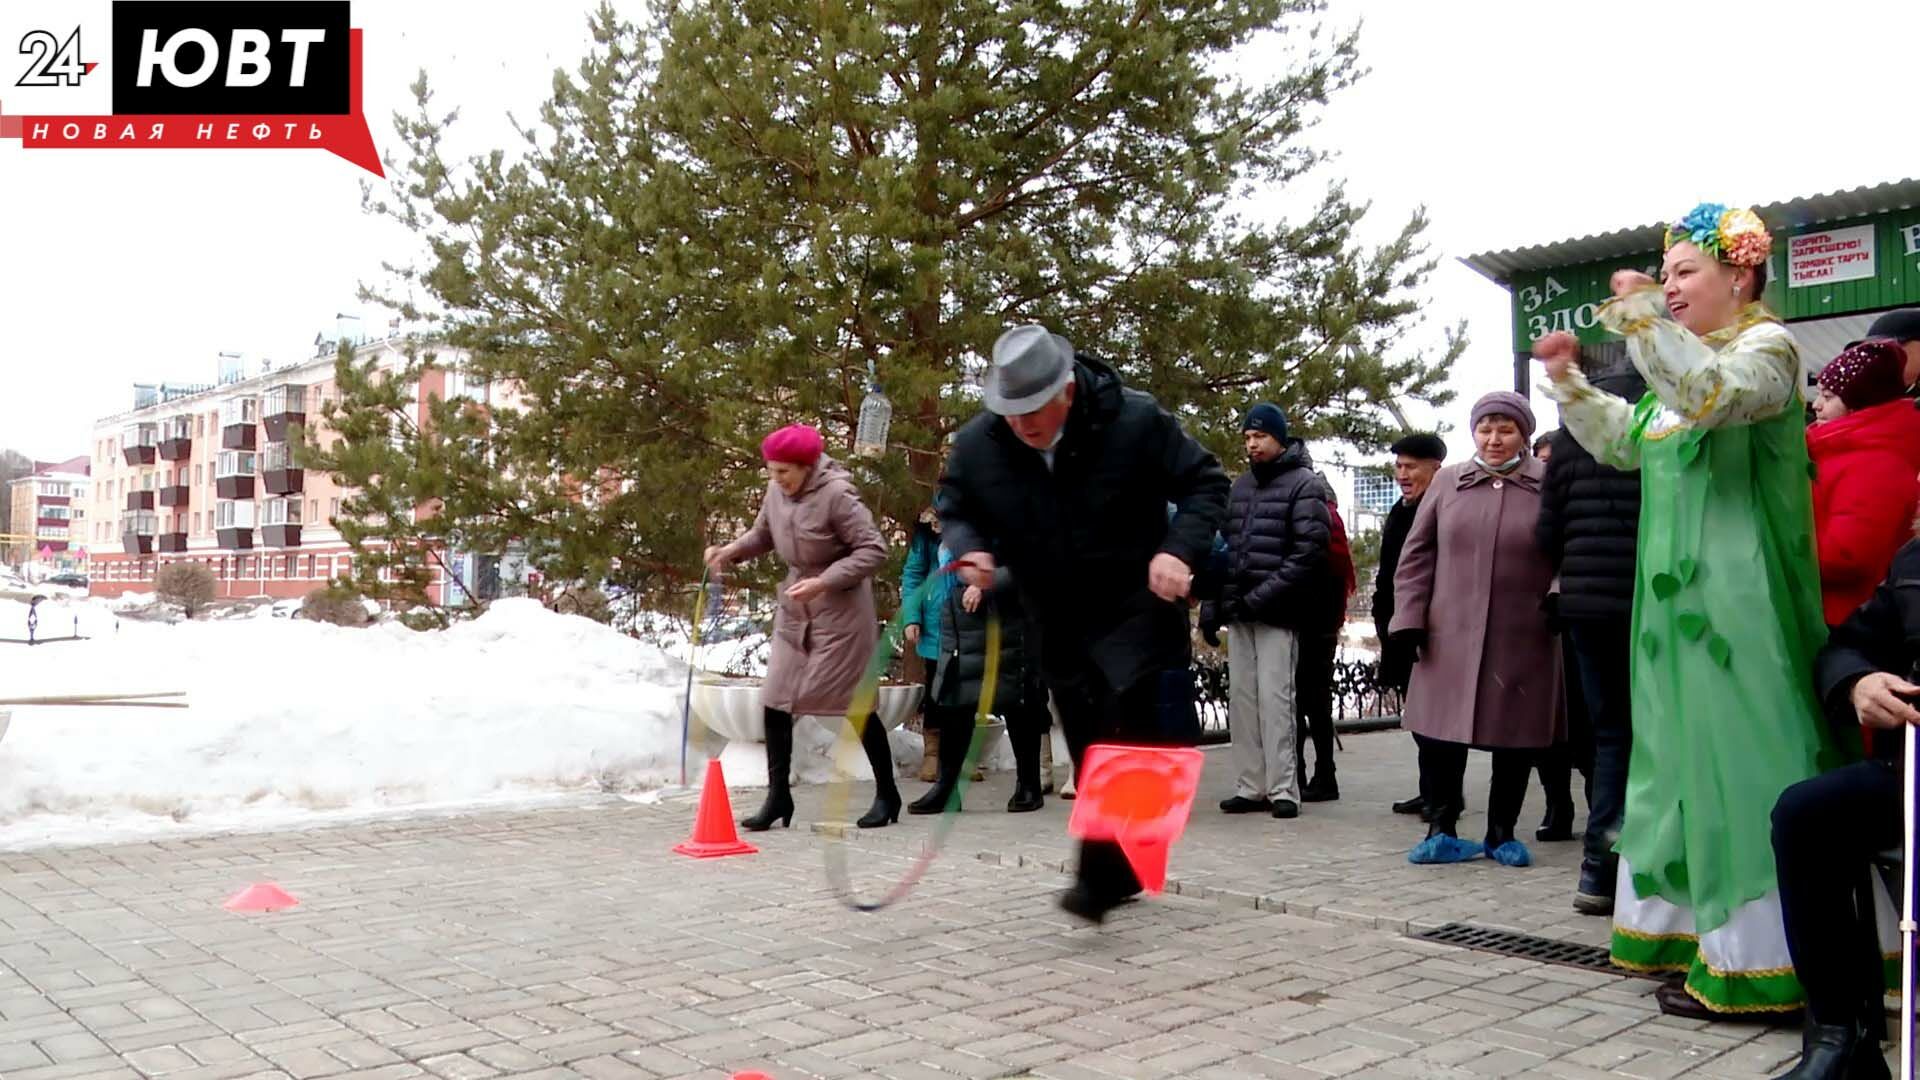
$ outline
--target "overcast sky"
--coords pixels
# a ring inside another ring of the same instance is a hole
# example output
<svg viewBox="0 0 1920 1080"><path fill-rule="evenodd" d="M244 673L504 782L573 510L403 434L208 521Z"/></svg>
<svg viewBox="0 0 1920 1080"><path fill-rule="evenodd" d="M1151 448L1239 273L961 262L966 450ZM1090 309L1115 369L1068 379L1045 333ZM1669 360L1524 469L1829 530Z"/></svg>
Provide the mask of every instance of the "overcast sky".
<svg viewBox="0 0 1920 1080"><path fill-rule="evenodd" d="M1912 134L1912 44L1920 39L1920 4L1830 0L1819 5L1626 0L1595 3L1334 0L1329 18L1342 25L1365 19L1361 50L1370 77L1334 101L1312 138L1341 155L1316 184L1339 175L1375 208L1375 227L1385 236L1422 202L1434 220L1428 236L1443 262L1427 293L1430 325L1468 319L1473 344L1452 382L1465 399L1510 383L1511 343L1506 293L1453 261L1457 256L1647 223L1677 215L1702 199L1751 204L1920 175L1920 142ZM93 420L129 407L134 381L211 382L220 350L297 359L338 311L357 312L356 283L378 276L379 260L411 257L410 238L360 211L361 170L322 152L27 151L0 142L0 238L0 444L45 459L84 453ZM358 2L352 23L366 31L366 108L378 146L397 152L388 117L409 105L407 84L426 67L443 105L461 107L458 149L508 145L507 113L533 118L557 65L570 67L588 46L584 1L505 5L433 0ZM1536 393L1543 428L1555 421Z"/></svg>

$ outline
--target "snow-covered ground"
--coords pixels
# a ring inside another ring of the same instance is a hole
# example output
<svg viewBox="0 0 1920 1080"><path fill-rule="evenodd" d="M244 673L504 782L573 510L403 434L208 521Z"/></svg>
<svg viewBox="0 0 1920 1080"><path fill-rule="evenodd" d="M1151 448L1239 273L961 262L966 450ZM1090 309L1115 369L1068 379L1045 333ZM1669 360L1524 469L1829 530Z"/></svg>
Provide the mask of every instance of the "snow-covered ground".
<svg viewBox="0 0 1920 1080"><path fill-rule="evenodd" d="M319 818L608 792L640 792L679 781L684 662L583 618L553 614L531 600L501 601L480 619L437 633L418 633L391 622L356 630L274 616L269 607L237 619L167 623L118 618L116 609L140 602L52 598L40 605L41 637L79 632L90 640L37 646L0 644L0 698L79 693L187 691L190 708L17 707L0 749L0 848L175 832L278 826ZM0 600L0 638L24 637L27 604Z"/></svg>

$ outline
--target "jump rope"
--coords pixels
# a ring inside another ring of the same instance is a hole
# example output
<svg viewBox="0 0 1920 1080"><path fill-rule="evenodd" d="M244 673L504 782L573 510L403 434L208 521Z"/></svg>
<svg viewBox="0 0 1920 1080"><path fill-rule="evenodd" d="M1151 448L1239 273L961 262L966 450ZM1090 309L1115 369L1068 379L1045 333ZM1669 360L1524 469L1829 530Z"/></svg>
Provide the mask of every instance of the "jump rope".
<svg viewBox="0 0 1920 1080"><path fill-rule="evenodd" d="M1002 625L998 613L990 606L986 614L985 665L969 743L951 792L922 849L902 877L876 899L865 899L856 893L849 870L848 840L844 830L831 835L825 851L826 876L836 896L856 912L877 912L895 904L910 893L942 851L953 830L983 741L982 734L992 713L999 672ZM882 631L836 737L835 756L861 745L866 723L873 722L879 684L906 629L906 612L919 606L943 576L956 573L961 565L957 560L941 567L904 599L900 609ZM686 784L688 747L691 736L691 697L701 639L701 622L704 615L710 627L718 621L720 606L716 601L708 614L711 571L705 571L698 589L690 639L692 652L683 704L683 735L681 753L681 783ZM850 821L853 780L842 771L829 787L823 817L830 821Z"/></svg>

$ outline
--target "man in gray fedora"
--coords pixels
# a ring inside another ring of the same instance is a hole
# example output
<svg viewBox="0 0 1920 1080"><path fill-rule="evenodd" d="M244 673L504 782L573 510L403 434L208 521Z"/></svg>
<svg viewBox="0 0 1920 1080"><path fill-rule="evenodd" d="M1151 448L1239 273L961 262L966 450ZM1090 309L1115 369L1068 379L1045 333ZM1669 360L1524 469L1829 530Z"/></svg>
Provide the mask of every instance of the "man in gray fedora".
<svg viewBox="0 0 1920 1080"><path fill-rule="evenodd" d="M1195 568L1205 565L1225 512L1229 480L1216 458L1191 438L1151 396L1125 387L1116 371L1040 325L1011 328L996 341L982 388L986 410L958 430L936 498L945 544L964 563L963 578L987 588L998 565L1009 569L1040 641L1041 664L1077 769L1088 745L1104 740L1191 746L1199 734L1191 693L1189 596ZM1081 846L1076 883L1060 900L1066 910L1095 922L1139 891L1139 884L1115 843L1087 842Z"/></svg>

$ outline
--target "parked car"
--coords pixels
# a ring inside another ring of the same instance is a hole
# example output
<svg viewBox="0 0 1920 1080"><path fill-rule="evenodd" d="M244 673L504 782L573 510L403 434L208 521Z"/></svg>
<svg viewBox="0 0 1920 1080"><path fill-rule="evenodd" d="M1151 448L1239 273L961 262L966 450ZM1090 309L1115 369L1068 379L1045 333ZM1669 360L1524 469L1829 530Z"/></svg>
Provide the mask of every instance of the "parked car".
<svg viewBox="0 0 1920 1080"><path fill-rule="evenodd" d="M46 584L85 589L89 588L89 578L83 574L68 572L53 574L44 580Z"/></svg>

